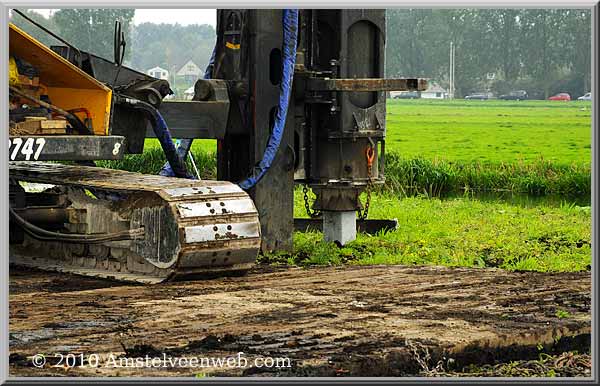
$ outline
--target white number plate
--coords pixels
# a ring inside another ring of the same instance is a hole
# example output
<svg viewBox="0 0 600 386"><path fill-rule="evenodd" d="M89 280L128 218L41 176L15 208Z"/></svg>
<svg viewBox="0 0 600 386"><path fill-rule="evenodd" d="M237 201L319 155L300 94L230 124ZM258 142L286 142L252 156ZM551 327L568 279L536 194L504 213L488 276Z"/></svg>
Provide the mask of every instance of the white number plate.
<svg viewBox="0 0 600 386"><path fill-rule="evenodd" d="M36 138L16 137L9 140L9 154L10 160L23 160L27 161L34 160L38 160L46 142L44 138L40 137Z"/></svg>

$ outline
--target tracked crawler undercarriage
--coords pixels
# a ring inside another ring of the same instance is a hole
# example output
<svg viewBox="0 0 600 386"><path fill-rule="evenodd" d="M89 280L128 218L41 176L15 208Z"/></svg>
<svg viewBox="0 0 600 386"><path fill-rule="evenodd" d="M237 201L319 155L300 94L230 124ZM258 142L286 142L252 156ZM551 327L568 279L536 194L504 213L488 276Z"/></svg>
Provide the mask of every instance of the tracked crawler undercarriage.
<svg viewBox="0 0 600 386"><path fill-rule="evenodd" d="M226 271L245 271L254 264L260 245L260 228L257 211L250 197L235 184L221 181L201 181L141 174L93 167L31 162L10 162L10 177L15 193L11 207L16 217L11 215L11 222L19 218L44 230L59 233L94 235L128 234L130 239L104 242L64 241L57 237L45 239L35 227L11 227L11 263L85 275L148 283L155 283L173 279ZM39 193L21 193L20 201L16 182L52 184L57 186ZM26 215L26 220L19 213Z"/></svg>

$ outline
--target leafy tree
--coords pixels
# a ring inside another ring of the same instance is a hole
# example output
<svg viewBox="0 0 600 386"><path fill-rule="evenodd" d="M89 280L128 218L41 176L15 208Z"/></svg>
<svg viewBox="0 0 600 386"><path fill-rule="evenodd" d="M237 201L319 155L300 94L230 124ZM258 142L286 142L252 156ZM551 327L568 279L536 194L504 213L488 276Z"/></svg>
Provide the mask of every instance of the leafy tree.
<svg viewBox="0 0 600 386"><path fill-rule="evenodd" d="M400 69L404 72L403 76L421 76L426 73L428 64L425 60L426 53L424 28L427 24L427 19L431 14L431 10L418 9L414 10L407 9L389 10L388 12L395 23L388 23L388 29L387 34L389 38L387 48L388 56L388 60L391 64L391 68L396 68ZM398 76L402 74L397 73L393 75Z"/></svg>
<svg viewBox="0 0 600 386"><path fill-rule="evenodd" d="M520 76L521 58L521 53L519 49L519 40L520 36L519 21L519 13L522 11L515 9L495 9L480 13L485 24L484 27L491 38L488 41L489 45L487 51L492 61L486 64L491 66L493 70L498 70L505 80L512 81L516 80Z"/></svg>
<svg viewBox="0 0 600 386"><path fill-rule="evenodd" d="M591 42L590 38L591 34L591 12L588 10L575 9L566 11L571 15L567 20L567 28L572 32L566 35L567 39L565 42L565 53L571 58L570 67L572 72L581 76L582 89L577 90L582 94L591 91Z"/></svg>
<svg viewBox="0 0 600 386"><path fill-rule="evenodd" d="M48 46L60 43L54 38L15 12L11 12L9 22L12 23L42 43ZM47 18L36 12L25 9L18 9L18 10L37 23L54 32L58 29L57 28L52 17Z"/></svg>
<svg viewBox="0 0 600 386"><path fill-rule="evenodd" d="M54 14L53 18L59 33L63 38L83 51L87 51L110 60L113 60L114 32L114 24L117 19L121 20L122 26L126 41L130 42L131 33L130 28L131 23L136 9L60 9ZM130 57L131 53L131 48L129 43L126 48L126 59Z"/></svg>
<svg viewBox="0 0 600 386"><path fill-rule="evenodd" d="M576 96L589 91L591 71L591 16L589 10L573 9L455 9L423 10L400 9L387 11L387 27L386 70L387 76L420 76L430 78L448 87L450 41L455 45L455 80L456 94L459 98L466 93L490 89L501 94L516 89L525 89L532 95L546 98L552 93L564 91ZM488 71L497 74L493 83L486 79Z"/></svg>

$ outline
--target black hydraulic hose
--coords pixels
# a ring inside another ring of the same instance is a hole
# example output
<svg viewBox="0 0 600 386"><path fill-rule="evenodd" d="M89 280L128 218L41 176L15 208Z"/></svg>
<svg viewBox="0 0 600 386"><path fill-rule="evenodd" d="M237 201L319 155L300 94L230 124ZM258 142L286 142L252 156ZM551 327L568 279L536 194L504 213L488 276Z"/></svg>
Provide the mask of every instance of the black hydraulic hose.
<svg viewBox="0 0 600 386"><path fill-rule="evenodd" d="M9 212L14 221L26 232L36 239L48 241L58 241L70 243L95 244L115 241L132 240L142 238L144 237L144 228L140 228L112 233L94 234L71 234L48 231L29 222L18 215L14 209L9 207Z"/></svg>
<svg viewBox="0 0 600 386"><path fill-rule="evenodd" d="M139 109L145 112L151 117L150 121L155 135L159 141L166 158L175 176L176 177L192 179L192 175L188 173L186 166L184 161L178 153L165 120L157 109L148 103L133 98L121 96L118 100L134 108Z"/></svg>
<svg viewBox="0 0 600 386"><path fill-rule="evenodd" d="M19 96L29 100L34 103L47 109L52 110L65 117L74 128L79 132L88 135L93 135L93 132L77 117L69 112L49 103L42 101L27 94L12 86L9 86L9 91Z"/></svg>

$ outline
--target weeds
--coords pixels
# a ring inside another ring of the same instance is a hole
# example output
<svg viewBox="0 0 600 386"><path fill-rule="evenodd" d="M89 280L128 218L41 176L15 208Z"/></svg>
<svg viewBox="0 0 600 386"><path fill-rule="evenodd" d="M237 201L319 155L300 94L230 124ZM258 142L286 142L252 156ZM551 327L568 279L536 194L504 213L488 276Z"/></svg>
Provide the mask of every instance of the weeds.
<svg viewBox="0 0 600 386"><path fill-rule="evenodd" d="M448 193L467 192L502 192L525 193L532 195L542 195L557 194L574 196L587 194L591 193L591 166L575 164L567 165L556 164L542 159L529 163L481 163L477 161L467 162L453 162L437 159L430 160L421 158L409 159L401 158L397 153L387 153L386 158L385 172L386 184L379 189L389 192L406 196L413 196L421 194L431 197L441 197Z"/></svg>
<svg viewBox="0 0 600 386"><path fill-rule="evenodd" d="M405 345L410 351L414 359L417 363L421 369L419 375L428 377L437 376L445 372L444 366L444 362L440 359L433 367L433 360L428 348L419 342L405 339Z"/></svg>
<svg viewBox="0 0 600 386"><path fill-rule="evenodd" d="M461 372L456 372L438 373L437 376L482 377L591 377L591 359L590 353L565 352L559 355L540 354L540 358L536 360L527 360L515 361L490 365L476 366L471 366L465 369Z"/></svg>
<svg viewBox="0 0 600 386"><path fill-rule="evenodd" d="M569 312L564 310L557 310L555 316L560 319L569 318L571 316Z"/></svg>

